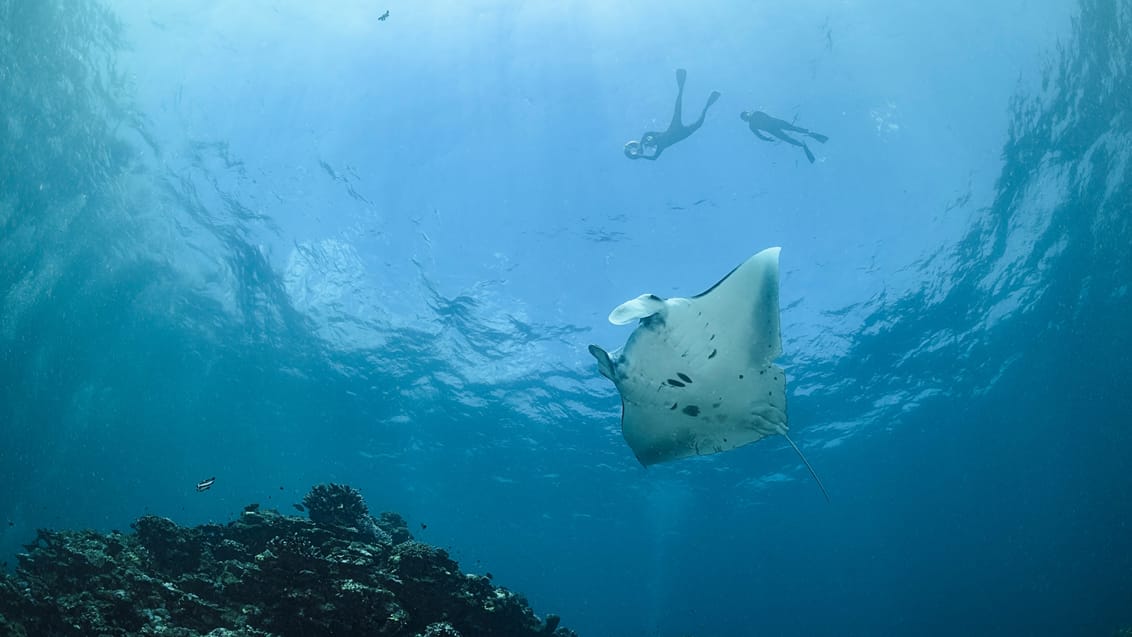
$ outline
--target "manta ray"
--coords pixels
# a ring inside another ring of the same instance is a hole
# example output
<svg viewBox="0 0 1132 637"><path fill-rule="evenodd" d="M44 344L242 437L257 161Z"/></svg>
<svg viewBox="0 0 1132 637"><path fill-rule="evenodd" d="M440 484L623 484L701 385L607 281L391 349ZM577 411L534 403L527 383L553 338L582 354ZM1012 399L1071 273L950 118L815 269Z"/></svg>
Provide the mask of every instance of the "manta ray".
<svg viewBox="0 0 1132 637"><path fill-rule="evenodd" d="M619 326L640 320L623 347L610 353L595 345L588 346L601 374L615 383L622 400L622 433L641 465L647 466L686 457L713 454L750 444L772 434L782 435L796 451L828 500L829 496L816 473L788 435L785 372L773 362L782 353L779 302L779 247L772 247L753 255L705 292L691 298L663 298L647 293L617 306L609 315L609 322Z"/></svg>

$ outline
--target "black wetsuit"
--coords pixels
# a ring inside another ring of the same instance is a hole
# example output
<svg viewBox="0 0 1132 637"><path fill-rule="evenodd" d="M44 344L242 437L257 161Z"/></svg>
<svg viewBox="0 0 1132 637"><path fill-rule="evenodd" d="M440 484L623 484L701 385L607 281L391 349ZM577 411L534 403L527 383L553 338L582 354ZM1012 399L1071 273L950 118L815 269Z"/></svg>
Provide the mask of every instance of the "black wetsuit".
<svg viewBox="0 0 1132 637"><path fill-rule="evenodd" d="M785 121L773 117L761 111L749 112L741 113L740 118L747 122L750 129L758 138L767 141L779 140L802 148L811 164L815 161L815 157L804 142L797 140L786 133L792 132L809 137L821 143L827 141L828 137L791 124ZM772 136L765 135L759 131L764 131Z"/></svg>
<svg viewBox="0 0 1132 637"><path fill-rule="evenodd" d="M671 122L664 132L648 131L642 134L640 141L630 141L625 146L625 155L631 159L641 159L656 160L666 148L688 137L703 125L708 108L720 97L719 91L713 91L709 97L698 119L690 125L685 126L682 121L682 100L686 73L685 69L677 69L676 73L678 88L678 93Z"/></svg>

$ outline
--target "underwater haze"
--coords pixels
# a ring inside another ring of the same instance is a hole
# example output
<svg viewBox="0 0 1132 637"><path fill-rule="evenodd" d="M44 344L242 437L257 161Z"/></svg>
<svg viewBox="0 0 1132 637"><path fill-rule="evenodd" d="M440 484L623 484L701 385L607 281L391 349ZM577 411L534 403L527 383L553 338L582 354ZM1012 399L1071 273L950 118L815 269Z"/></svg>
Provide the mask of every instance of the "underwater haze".
<svg viewBox="0 0 1132 637"><path fill-rule="evenodd" d="M315 483L342 482L360 489L372 509L402 512L419 540L449 548L467 572L486 572L584 636L1109 635L1132 622L1132 0L769 2L426 0L381 2L0 0L0 559L10 565L38 528L122 529L147 512L188 524L230 520L252 501L287 512ZM621 436L619 396L586 349L623 345L632 327L608 324L608 311L636 295L695 296L760 249L781 245L781 320L791 434L830 491L828 504L785 439L776 436L737 450L642 468ZM686 68L685 121L694 120L711 91L721 92L700 129L653 161L630 161L622 145L667 125L676 94L675 69ZM738 114L758 109L828 136L811 164L798 147L758 140Z"/></svg>

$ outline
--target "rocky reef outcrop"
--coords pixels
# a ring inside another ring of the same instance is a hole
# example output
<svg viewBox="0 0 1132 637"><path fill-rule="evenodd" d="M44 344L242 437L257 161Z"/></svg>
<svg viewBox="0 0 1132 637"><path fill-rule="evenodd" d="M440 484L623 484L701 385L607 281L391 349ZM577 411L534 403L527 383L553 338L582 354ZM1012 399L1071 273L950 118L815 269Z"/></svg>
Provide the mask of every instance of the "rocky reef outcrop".
<svg viewBox="0 0 1132 637"><path fill-rule="evenodd" d="M359 492L345 485L318 485L303 499L310 519L283 515L251 505L231 523L182 527L163 517L145 516L133 523L133 533L41 530L20 558L15 574L0 577L0 634L13 636L136 635L239 637L346 635L449 637L575 637L554 614L540 620L521 595L493 585L488 577L464 574L444 550L414 541L402 517L390 512L373 518Z"/></svg>

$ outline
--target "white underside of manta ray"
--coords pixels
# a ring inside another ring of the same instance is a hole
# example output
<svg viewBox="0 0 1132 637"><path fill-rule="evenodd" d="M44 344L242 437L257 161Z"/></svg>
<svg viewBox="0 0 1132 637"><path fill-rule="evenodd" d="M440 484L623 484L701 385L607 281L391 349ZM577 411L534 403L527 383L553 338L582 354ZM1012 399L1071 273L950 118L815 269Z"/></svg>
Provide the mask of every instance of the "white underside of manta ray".
<svg viewBox="0 0 1132 637"><path fill-rule="evenodd" d="M785 437L801 458L828 499L828 493L796 445L787 437L786 386L784 371L773 362L782 352L780 331L778 246L756 253L704 293L691 298L663 298L647 293L616 307L609 315L610 322L621 326L639 318L639 322L623 347L610 353L595 345L588 346L602 374L614 382L622 398L622 432L630 448L644 466L691 456L712 454L737 448L777 433Z"/></svg>

